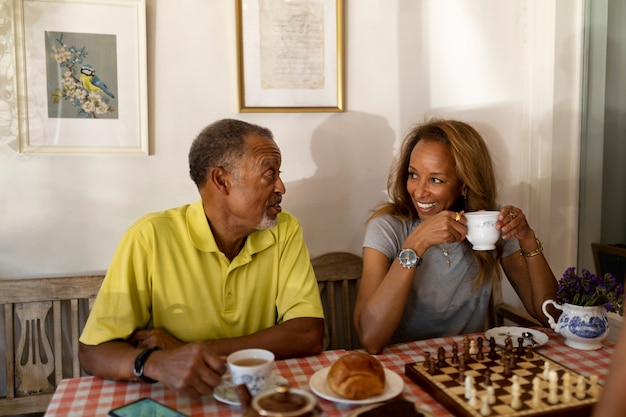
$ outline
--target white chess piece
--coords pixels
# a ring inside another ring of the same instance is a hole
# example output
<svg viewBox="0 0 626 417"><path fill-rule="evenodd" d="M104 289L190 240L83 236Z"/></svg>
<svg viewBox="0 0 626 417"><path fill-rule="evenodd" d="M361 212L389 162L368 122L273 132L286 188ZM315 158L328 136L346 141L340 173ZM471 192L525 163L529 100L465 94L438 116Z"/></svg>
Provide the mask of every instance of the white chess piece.
<svg viewBox="0 0 626 417"><path fill-rule="evenodd" d="M534 408L538 408L540 406L541 402L541 381L538 376L537 378L535 375L532 382L533 388L532 387L533 393L531 403Z"/></svg>
<svg viewBox="0 0 626 417"><path fill-rule="evenodd" d="M590 375L590 380L589 393L595 398L599 397L600 391L600 390L598 386L598 375Z"/></svg>
<svg viewBox="0 0 626 417"><path fill-rule="evenodd" d="M585 398L586 394L586 384L584 380L584 379L583 375L579 376L578 375L575 395L577 399L581 400Z"/></svg>
<svg viewBox="0 0 626 417"><path fill-rule="evenodd" d="M474 387L474 379L472 376L468 375L465 378L465 398L469 400L471 397L471 392Z"/></svg>
<svg viewBox="0 0 626 417"><path fill-rule="evenodd" d="M549 377L550 368L550 364L548 361L544 361L544 369L542 374L543 378L547 380Z"/></svg>
<svg viewBox="0 0 626 417"><path fill-rule="evenodd" d="M495 404L496 401L495 390L494 386L488 386L487 389L487 399L489 404L491 405Z"/></svg>
<svg viewBox="0 0 626 417"><path fill-rule="evenodd" d="M572 398L571 389L570 376L569 372L565 372L562 377L562 402L567 403L571 402Z"/></svg>
<svg viewBox="0 0 626 417"><path fill-rule="evenodd" d="M471 339L469 345L469 353L472 354L476 354L478 351L475 340L473 339Z"/></svg>
<svg viewBox="0 0 626 417"><path fill-rule="evenodd" d="M481 395L482 404L480 410L480 414L483 416L487 416L491 414L491 409L489 405L488 395L483 395L482 397Z"/></svg>
<svg viewBox="0 0 626 417"><path fill-rule="evenodd" d="M477 397L477 392L475 388L472 388L471 390L469 402L468 403L470 407L475 408L476 408L478 402Z"/></svg>
<svg viewBox="0 0 626 417"><path fill-rule="evenodd" d="M521 392L521 388L519 382L517 382L517 381L513 383L512 388L512 398L510 406L514 409L517 410L521 409L522 405L521 398L520 400Z"/></svg>
<svg viewBox="0 0 626 417"><path fill-rule="evenodd" d="M558 399L557 389L559 388L557 387L558 381L558 375L556 371L553 370L549 372L549 383L548 387L549 391L548 398L548 402L551 404L557 404L559 400Z"/></svg>

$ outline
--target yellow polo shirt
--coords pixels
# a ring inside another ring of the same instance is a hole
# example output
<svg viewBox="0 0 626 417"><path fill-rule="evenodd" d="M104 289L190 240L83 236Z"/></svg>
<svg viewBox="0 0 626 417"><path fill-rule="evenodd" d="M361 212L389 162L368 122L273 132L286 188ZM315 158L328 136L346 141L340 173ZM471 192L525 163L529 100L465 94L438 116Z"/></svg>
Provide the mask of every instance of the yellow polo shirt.
<svg viewBox="0 0 626 417"><path fill-rule="evenodd" d="M324 318L318 288L301 228L296 218L285 212L278 214L278 225L270 229L256 231L248 237L242 250L231 262L218 249L203 209L202 201L193 204L147 215L136 222L124 235L117 249L80 339L84 344L95 345L111 340L128 338L134 330L145 328L161 328L181 340L187 342L235 337L251 334L293 318L304 317Z"/></svg>

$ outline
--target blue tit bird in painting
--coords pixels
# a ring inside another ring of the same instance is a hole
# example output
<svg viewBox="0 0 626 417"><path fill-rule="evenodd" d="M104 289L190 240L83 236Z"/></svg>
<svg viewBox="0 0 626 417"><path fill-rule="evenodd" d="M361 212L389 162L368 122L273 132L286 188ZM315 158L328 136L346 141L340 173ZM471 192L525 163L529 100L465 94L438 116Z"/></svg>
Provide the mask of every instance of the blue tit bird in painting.
<svg viewBox="0 0 626 417"><path fill-rule="evenodd" d="M101 80L95 74L95 70L92 65L86 64L81 68L80 74L81 72L80 79L84 88L91 92L97 93L101 91L103 92L112 98L116 97L108 89L105 83Z"/></svg>

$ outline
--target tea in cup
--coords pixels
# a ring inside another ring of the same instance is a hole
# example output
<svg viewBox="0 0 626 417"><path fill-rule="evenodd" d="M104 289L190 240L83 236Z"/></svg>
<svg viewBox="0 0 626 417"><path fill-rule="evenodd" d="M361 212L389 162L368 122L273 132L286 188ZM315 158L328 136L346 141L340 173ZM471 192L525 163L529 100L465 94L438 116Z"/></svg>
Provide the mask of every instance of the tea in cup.
<svg viewBox="0 0 626 417"><path fill-rule="evenodd" d="M231 353L227 358L227 362L229 370L231 374L233 387L244 383L250 392L254 397L265 389L270 379L275 357L273 353L264 349L244 349Z"/></svg>
<svg viewBox="0 0 626 417"><path fill-rule="evenodd" d="M467 240L473 245L472 250L491 250L495 249L495 245L500 237L500 231L496 229L496 224L498 220L499 211L477 211L464 214L467 220Z"/></svg>

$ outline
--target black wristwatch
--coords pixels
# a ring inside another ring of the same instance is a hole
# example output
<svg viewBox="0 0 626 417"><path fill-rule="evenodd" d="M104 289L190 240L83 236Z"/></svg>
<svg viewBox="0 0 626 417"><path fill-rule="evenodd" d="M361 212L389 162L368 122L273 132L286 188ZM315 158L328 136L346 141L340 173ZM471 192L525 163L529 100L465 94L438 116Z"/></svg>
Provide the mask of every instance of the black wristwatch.
<svg viewBox="0 0 626 417"><path fill-rule="evenodd" d="M410 249L402 249L398 255L398 259L400 264L404 267L408 269L416 268L416 267L420 266L422 262L422 258L418 256L414 250Z"/></svg>
<svg viewBox="0 0 626 417"><path fill-rule="evenodd" d="M155 351L160 350L160 347L153 347L144 350L139 353L135 360L134 365L133 374L141 380L141 381L149 383L153 383L158 382L144 375L144 366L146 361L151 354Z"/></svg>

